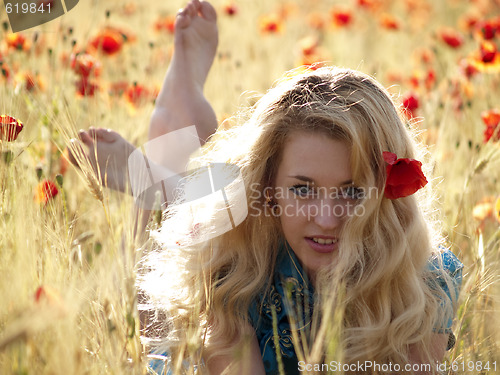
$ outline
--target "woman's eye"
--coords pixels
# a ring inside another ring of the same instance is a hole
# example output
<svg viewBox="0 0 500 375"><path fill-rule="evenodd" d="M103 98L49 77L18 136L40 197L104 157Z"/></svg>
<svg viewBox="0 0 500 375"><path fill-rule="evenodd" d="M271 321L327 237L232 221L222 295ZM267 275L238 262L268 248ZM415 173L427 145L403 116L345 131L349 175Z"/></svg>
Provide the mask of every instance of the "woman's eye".
<svg viewBox="0 0 500 375"><path fill-rule="evenodd" d="M356 200L361 199L364 197L363 190L360 188L353 186L350 186L342 188L342 194L343 198L348 199Z"/></svg>
<svg viewBox="0 0 500 375"><path fill-rule="evenodd" d="M302 197L312 196L314 193L313 189L311 186L307 185L295 185L289 189L297 196Z"/></svg>

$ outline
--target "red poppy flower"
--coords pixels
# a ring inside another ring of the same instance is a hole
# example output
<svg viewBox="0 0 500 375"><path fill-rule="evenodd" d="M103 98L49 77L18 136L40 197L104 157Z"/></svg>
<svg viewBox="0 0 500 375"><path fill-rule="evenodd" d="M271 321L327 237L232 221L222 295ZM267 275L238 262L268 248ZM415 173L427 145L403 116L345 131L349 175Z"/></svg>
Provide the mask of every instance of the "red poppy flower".
<svg viewBox="0 0 500 375"><path fill-rule="evenodd" d="M487 40L483 40L480 45L480 49L473 54L470 58L470 62L478 70L482 72L496 72L500 71L500 54L494 42Z"/></svg>
<svg viewBox="0 0 500 375"><path fill-rule="evenodd" d="M457 31L451 28L443 28L439 33L440 38L444 42L449 46L453 48L458 48L464 43L464 39L462 35Z"/></svg>
<svg viewBox="0 0 500 375"><path fill-rule="evenodd" d="M476 15L470 14L466 15L465 15L459 19L459 24L461 28L462 29L470 32L474 31L479 21Z"/></svg>
<svg viewBox="0 0 500 375"><path fill-rule="evenodd" d="M484 131L484 143L488 142L493 136L494 141L500 141L500 126L499 128L500 120L500 109L492 109L487 111L483 111L481 114L482 119L486 127Z"/></svg>
<svg viewBox="0 0 500 375"><path fill-rule="evenodd" d="M134 105L134 106L138 106L140 103L149 99L152 98L153 94L147 88L142 85L135 83L133 85L129 86L129 87L125 92L125 96L128 102Z"/></svg>
<svg viewBox="0 0 500 375"><path fill-rule="evenodd" d="M342 7L334 7L331 11L331 18L334 24L339 27L344 27L349 25L352 21L352 13L349 9Z"/></svg>
<svg viewBox="0 0 500 375"><path fill-rule="evenodd" d="M312 36L308 36L303 38L298 41L298 46L300 50L300 54L304 56L308 56L315 55L317 52L317 48L319 44L319 42L318 38Z"/></svg>
<svg viewBox="0 0 500 375"><path fill-rule="evenodd" d="M120 51L122 47L125 40L124 34L114 29L105 29L92 39L90 43L91 46L102 51L106 54L111 55L115 54Z"/></svg>
<svg viewBox="0 0 500 375"><path fill-rule="evenodd" d="M230 3L226 3L223 8L225 14L229 16L233 16L237 14L238 13L238 9L236 5L232 2L228 2Z"/></svg>
<svg viewBox="0 0 500 375"><path fill-rule="evenodd" d="M165 16L167 17L162 17L156 21L154 26L156 31L166 31L172 34L174 33L175 25L175 16Z"/></svg>
<svg viewBox="0 0 500 375"><path fill-rule="evenodd" d="M431 90L434 86L436 82L436 74L433 68L429 68L426 73L419 71L414 71L412 75L408 79L409 84L413 89L417 89L423 84L427 90ZM402 105L406 113L410 118L414 116L414 112L419 106L418 98L412 93L408 93L403 99Z"/></svg>
<svg viewBox="0 0 500 375"><path fill-rule="evenodd" d="M357 5L361 7L361 8L365 8L369 9L373 7L374 5L374 0L357 0Z"/></svg>
<svg viewBox="0 0 500 375"><path fill-rule="evenodd" d="M307 70L316 70L324 66L324 63L325 59L319 55L315 54L313 55L304 55L298 60L298 64L299 66L303 66L307 68Z"/></svg>
<svg viewBox="0 0 500 375"><path fill-rule="evenodd" d="M428 48L423 48L418 51L418 53L419 59L425 64L430 64L434 61L435 57L434 52Z"/></svg>
<svg viewBox="0 0 500 375"><path fill-rule="evenodd" d="M421 78L422 74L420 71L414 71L410 77L408 78L408 82L412 89L417 89L420 85Z"/></svg>
<svg viewBox="0 0 500 375"><path fill-rule="evenodd" d="M357 0L357 5L361 7L369 8L371 4L371 0Z"/></svg>
<svg viewBox="0 0 500 375"><path fill-rule="evenodd" d="M10 142L16 140L19 134L23 128L23 124L18 120L8 115L0 115L0 140Z"/></svg>
<svg viewBox="0 0 500 375"><path fill-rule="evenodd" d="M40 203L47 204L50 200L56 197L59 191L56 185L52 182L48 180L42 180L37 186L35 192L35 202Z"/></svg>
<svg viewBox="0 0 500 375"><path fill-rule="evenodd" d="M406 114L408 118L412 118L416 116L416 111L419 107L419 102L418 98L416 94L412 92L408 93L402 97L402 107L405 114Z"/></svg>
<svg viewBox="0 0 500 375"><path fill-rule="evenodd" d="M428 182L421 169L422 163L418 160L406 158L397 158L396 154L389 152L383 152L384 161L387 163L386 170L387 177L384 192L385 197L389 199L396 199L409 196L413 194L420 189L425 186Z"/></svg>
<svg viewBox="0 0 500 375"><path fill-rule="evenodd" d="M27 91L33 91L36 87L37 85L35 79L32 74L28 73L27 72L24 76L25 83L25 87Z"/></svg>
<svg viewBox="0 0 500 375"><path fill-rule="evenodd" d="M500 18L496 19L494 19L486 20L481 22L476 25L477 27L478 32L481 38L485 40L490 40L494 39L497 33L500 32Z"/></svg>
<svg viewBox="0 0 500 375"><path fill-rule="evenodd" d="M497 53L497 49L496 45L492 42L488 40L484 41L482 41L480 47L480 57L482 62L486 63L490 63L495 60L495 57Z"/></svg>
<svg viewBox="0 0 500 375"><path fill-rule="evenodd" d="M77 93L81 95L82 96L92 96L95 94L95 90L99 87L97 85L91 82L87 79L82 77L83 78L79 79L76 83Z"/></svg>
<svg viewBox="0 0 500 375"><path fill-rule="evenodd" d="M434 86L436 82L436 73L434 69L430 68L427 72L427 74L425 78L425 85L428 90L431 90Z"/></svg>
<svg viewBox="0 0 500 375"><path fill-rule="evenodd" d="M17 32L19 33L11 33L7 34L6 39L6 43L9 48L20 50L25 50L23 51L29 50L30 46L28 41L25 36L21 33Z"/></svg>
<svg viewBox="0 0 500 375"><path fill-rule="evenodd" d="M20 83L24 85L24 88L28 91L32 92L36 90L40 90L43 91L45 87L45 84L40 74L34 74L30 72L26 72L24 73L20 73L16 75L16 76Z"/></svg>
<svg viewBox="0 0 500 375"><path fill-rule="evenodd" d="M70 65L72 70L83 78L88 78L91 74L96 77L100 74L101 65L97 59L93 55L86 53L73 53L70 58Z"/></svg>
<svg viewBox="0 0 500 375"><path fill-rule="evenodd" d="M284 27L283 20L276 14L270 14L268 15L264 15L260 17L259 24L260 31L263 33L280 33L283 31Z"/></svg>
<svg viewBox="0 0 500 375"><path fill-rule="evenodd" d="M383 13L380 19L380 23L382 27L388 30L399 30L400 26L400 24L398 20L393 16L387 13Z"/></svg>
<svg viewBox="0 0 500 375"><path fill-rule="evenodd" d="M462 59L460 62L460 69L463 74L469 79L479 72L479 71L475 65L469 60L471 59Z"/></svg>

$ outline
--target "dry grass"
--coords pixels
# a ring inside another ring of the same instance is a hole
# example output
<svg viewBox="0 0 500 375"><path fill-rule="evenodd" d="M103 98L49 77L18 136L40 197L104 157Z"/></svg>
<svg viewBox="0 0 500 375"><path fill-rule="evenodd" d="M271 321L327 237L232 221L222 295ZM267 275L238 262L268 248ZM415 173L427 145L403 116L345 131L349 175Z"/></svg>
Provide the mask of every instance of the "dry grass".
<svg viewBox="0 0 500 375"><path fill-rule="evenodd" d="M10 114L26 125L16 142L0 142L0 275L0 374L145 374L145 360L139 334L134 267L140 257L139 244L132 238L132 202L124 196L105 190L83 158L81 170L65 170L60 153L79 129L94 126L114 128L137 145L145 142L152 103L149 99L133 107L123 96L108 94L112 82L136 82L152 90L160 85L171 55L172 37L167 31L156 32L153 26L159 15L174 15L181 1L84 1L60 20L23 32L31 46L27 52L7 48L4 30L0 35L0 59L11 68L10 78L0 75L0 114ZM421 102L416 114L426 119L418 123L434 164L432 187L440 198L435 206L441 210L443 231L466 267L456 327L457 345L446 357L460 365L456 373L500 373L500 330L498 323L500 252L500 233L494 205L500 191L500 143L483 141L482 111L500 107L500 69L491 69L467 79L461 72L458 61L478 51L478 36L461 28L466 15L477 15L479 21L500 14L498 1L380 1L381 10L360 9L355 0L348 3L353 19L349 27L332 26L329 13L336 2L236 0L237 14L230 16L224 13L225 1L214 2L219 13L220 49L205 91L221 120L234 113L241 103L253 103L252 93L265 91L284 71L301 64L301 39L308 36L319 41L312 57L373 74L396 94L415 92ZM119 27L135 36L116 56L97 55L103 70L93 81L100 86L94 96L78 97L75 88L76 74L67 66L73 43L79 49L105 25ZM33 199L38 174L53 181L61 173L64 182L55 198L42 205ZM458 28L465 38L462 47L453 50L438 38L441 26ZM260 16L276 13L284 29L279 33L262 33L259 29ZM387 11L399 18L400 30L382 29L378 18ZM490 371L468 371L469 361L490 363ZM28 71L36 78L36 87L28 92L22 77ZM425 88L425 76L432 68L437 80ZM326 24L320 29L313 29L309 22L315 16ZM422 77L418 87L412 87L411 76ZM422 60L423 53L429 56L428 62ZM499 47L499 35L493 40ZM15 158L6 161L7 153Z"/></svg>

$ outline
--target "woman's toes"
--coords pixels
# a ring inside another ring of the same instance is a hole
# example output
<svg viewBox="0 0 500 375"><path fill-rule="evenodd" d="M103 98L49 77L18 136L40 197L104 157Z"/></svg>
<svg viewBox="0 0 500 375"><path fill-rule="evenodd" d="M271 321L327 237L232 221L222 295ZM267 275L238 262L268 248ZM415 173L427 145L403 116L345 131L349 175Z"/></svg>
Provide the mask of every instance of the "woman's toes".
<svg viewBox="0 0 500 375"><path fill-rule="evenodd" d="M217 18L216 10L214 8L211 4L205 1L201 1L199 9L201 16L205 19L209 21L215 21Z"/></svg>
<svg viewBox="0 0 500 375"><path fill-rule="evenodd" d="M95 128L91 127L87 132L90 137L92 140L103 141L109 143L113 142L119 139L120 135L116 132L110 129L100 128Z"/></svg>
<svg viewBox="0 0 500 375"><path fill-rule="evenodd" d="M93 137L89 134L90 130L87 132L83 130L80 130L78 134L78 135L80 139L86 146L90 147L93 143Z"/></svg>
<svg viewBox="0 0 500 375"><path fill-rule="evenodd" d="M195 5L191 0L186 7L187 13L190 18L192 18L196 16L198 11L197 10Z"/></svg>
<svg viewBox="0 0 500 375"><path fill-rule="evenodd" d="M178 29L187 28L190 24L191 21L186 8L184 8L179 11L176 16L175 24L175 28Z"/></svg>
<svg viewBox="0 0 500 375"><path fill-rule="evenodd" d="M96 139L106 142L110 143L115 141L116 139L117 141L117 133L109 129L108 129L101 128L96 130L95 135L96 133Z"/></svg>

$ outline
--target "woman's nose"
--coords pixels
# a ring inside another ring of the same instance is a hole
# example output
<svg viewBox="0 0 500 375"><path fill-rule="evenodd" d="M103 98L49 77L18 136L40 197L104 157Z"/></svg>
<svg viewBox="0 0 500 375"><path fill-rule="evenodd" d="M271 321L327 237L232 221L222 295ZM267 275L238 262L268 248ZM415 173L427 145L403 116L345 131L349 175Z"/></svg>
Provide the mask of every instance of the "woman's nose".
<svg viewBox="0 0 500 375"><path fill-rule="evenodd" d="M342 219L345 215L344 208L336 199L324 199L317 205L312 206L311 216L316 224L326 231L336 229L339 225Z"/></svg>

